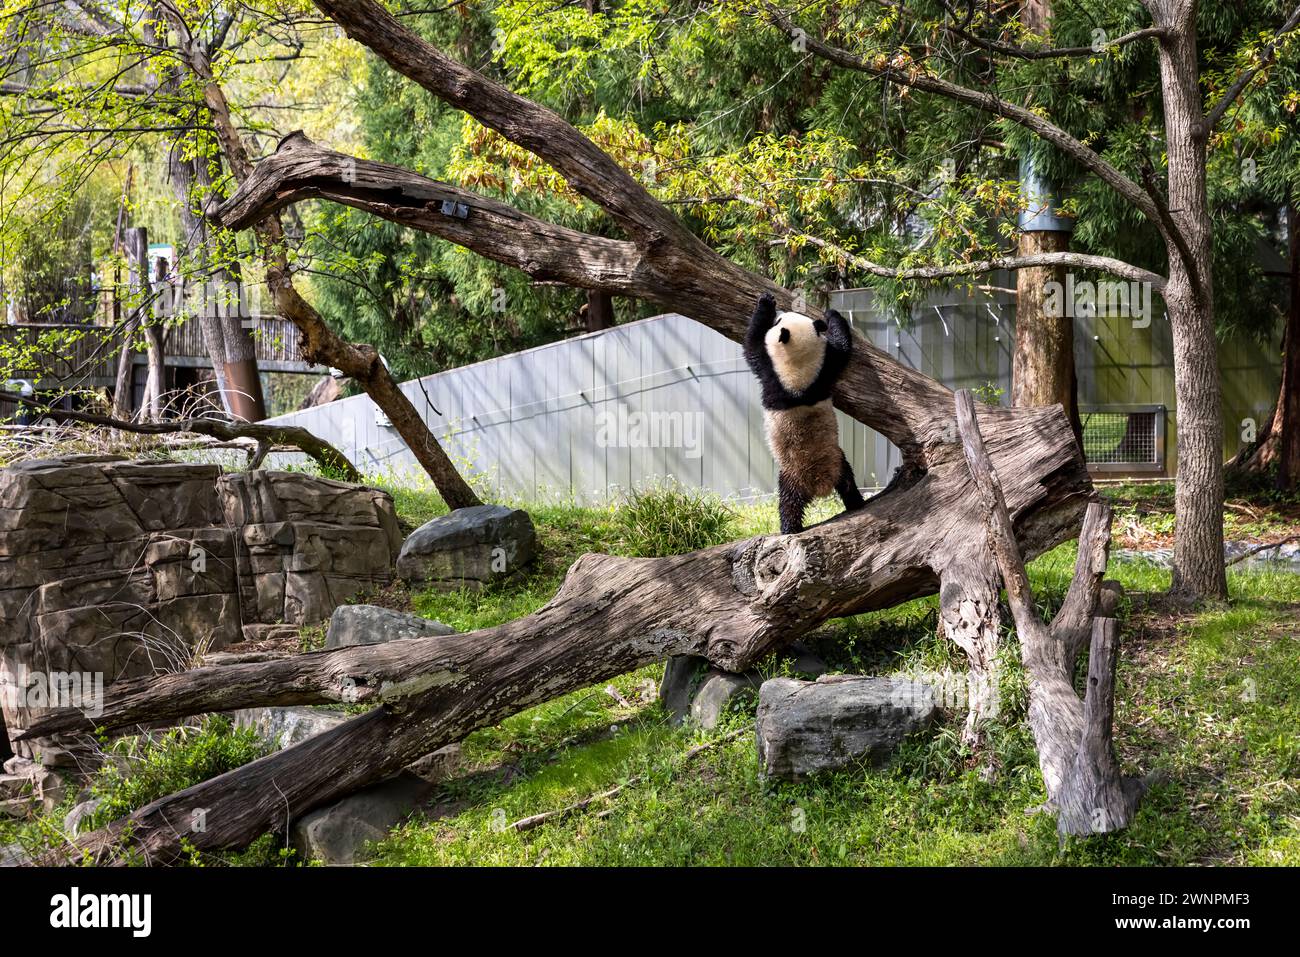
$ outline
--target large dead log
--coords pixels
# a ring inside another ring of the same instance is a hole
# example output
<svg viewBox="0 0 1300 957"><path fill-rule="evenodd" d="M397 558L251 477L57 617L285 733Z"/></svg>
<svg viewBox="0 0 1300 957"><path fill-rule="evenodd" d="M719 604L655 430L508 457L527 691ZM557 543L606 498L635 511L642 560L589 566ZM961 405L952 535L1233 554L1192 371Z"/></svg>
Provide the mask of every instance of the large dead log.
<svg viewBox="0 0 1300 957"><path fill-rule="evenodd" d="M970 474L988 518L988 542L1004 582L1030 686L1028 716L1050 805L1056 810L1059 833L1077 835L1109 832L1128 826L1144 788L1140 781L1122 776L1112 745L1114 678L1117 659L1117 627L1114 618L1095 616L1100 602L1109 544L1111 515L1109 507L1097 501L1089 504L1080 540L1074 580L1064 604L1050 625L1043 622L1037 611L999 476L986 449L970 391L962 390L956 395L957 417ZM1084 635L1091 635L1091 648L1086 696L1082 702L1074 690L1074 674Z"/></svg>

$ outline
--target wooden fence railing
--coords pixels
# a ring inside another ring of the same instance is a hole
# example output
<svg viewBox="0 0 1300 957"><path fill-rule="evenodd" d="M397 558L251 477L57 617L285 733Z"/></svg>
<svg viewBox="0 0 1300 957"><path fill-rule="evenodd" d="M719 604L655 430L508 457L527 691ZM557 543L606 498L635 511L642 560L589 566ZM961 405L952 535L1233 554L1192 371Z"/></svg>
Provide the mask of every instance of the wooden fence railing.
<svg viewBox="0 0 1300 957"><path fill-rule="evenodd" d="M26 324L0 324L0 379L31 379L43 388L59 384L97 386L111 384L115 376L122 335L105 325ZM307 371L299 349L297 330L287 321L278 317L261 316L244 320L253 332L258 363L297 364ZM167 361L172 364L211 366L198 320L190 319L168 329L165 347ZM138 354L135 361L143 362L143 354Z"/></svg>

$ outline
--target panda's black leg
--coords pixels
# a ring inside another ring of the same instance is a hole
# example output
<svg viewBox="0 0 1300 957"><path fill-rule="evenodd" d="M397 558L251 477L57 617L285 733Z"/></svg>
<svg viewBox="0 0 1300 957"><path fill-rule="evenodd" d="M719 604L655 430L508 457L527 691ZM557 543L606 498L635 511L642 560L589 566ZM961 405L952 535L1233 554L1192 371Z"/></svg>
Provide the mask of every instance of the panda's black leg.
<svg viewBox="0 0 1300 957"><path fill-rule="evenodd" d="M809 501L800 488L788 480L784 474L779 474L778 479L778 498L781 534L797 533L803 530L803 515Z"/></svg>
<svg viewBox="0 0 1300 957"><path fill-rule="evenodd" d="M865 507L865 500L858 488L852 469L846 458L842 453L841 475L835 489L844 503L846 511L853 511Z"/></svg>

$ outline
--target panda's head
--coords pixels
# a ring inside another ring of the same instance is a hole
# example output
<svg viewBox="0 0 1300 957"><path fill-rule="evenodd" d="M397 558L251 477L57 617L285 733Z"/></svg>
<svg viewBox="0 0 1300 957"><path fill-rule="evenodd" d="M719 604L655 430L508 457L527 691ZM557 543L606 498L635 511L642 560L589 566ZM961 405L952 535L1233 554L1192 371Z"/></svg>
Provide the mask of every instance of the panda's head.
<svg viewBox="0 0 1300 957"><path fill-rule="evenodd" d="M825 359L827 322L822 319L815 319L796 312L781 312L765 337L765 347L781 385L789 392L802 393L815 381L822 368Z"/></svg>

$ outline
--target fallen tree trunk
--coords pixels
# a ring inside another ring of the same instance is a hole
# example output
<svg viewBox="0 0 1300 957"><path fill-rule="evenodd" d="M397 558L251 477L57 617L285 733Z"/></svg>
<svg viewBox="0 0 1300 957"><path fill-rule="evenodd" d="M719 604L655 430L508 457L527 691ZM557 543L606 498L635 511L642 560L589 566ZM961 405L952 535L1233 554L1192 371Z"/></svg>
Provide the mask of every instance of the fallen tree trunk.
<svg viewBox="0 0 1300 957"><path fill-rule="evenodd" d="M1029 682L1028 720L1033 733L1050 805L1056 810L1058 830L1064 836L1103 833L1121 829L1131 821L1144 788L1140 781L1122 776L1112 745L1114 678L1117 659L1117 626L1114 618L1097 616L1109 546L1111 514L1109 507L1097 501L1089 504L1081 537L1074 578L1067 599L1050 625L1043 622L1037 611L999 477L986 450L970 391L962 390L956 395L957 417L970 474L988 518L988 542L1004 582ZM1081 701L1074 689L1074 674L1085 637L1091 638L1086 697Z"/></svg>

